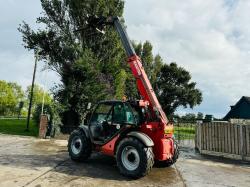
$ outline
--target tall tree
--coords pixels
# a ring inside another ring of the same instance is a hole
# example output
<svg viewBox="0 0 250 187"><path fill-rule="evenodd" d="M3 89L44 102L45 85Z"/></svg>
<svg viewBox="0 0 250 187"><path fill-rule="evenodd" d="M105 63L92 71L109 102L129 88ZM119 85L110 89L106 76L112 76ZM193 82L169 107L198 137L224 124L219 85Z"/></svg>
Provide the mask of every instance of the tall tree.
<svg viewBox="0 0 250 187"><path fill-rule="evenodd" d="M129 97L135 98L137 94L135 87L135 82L125 61L125 54L118 36L113 27L107 27L105 35L98 33L95 28L90 27L86 24L88 19L88 15L107 16L117 16L122 17L124 5L124 0L111 0L107 1L101 0L41 0L43 12L42 16L37 18L37 22L43 26L34 32L26 22L19 26L19 30L23 35L23 40L26 48L30 50L38 50L41 59L48 61L49 68L57 72L61 77L62 84L58 85L54 90L55 97L69 109L81 114L85 112L87 102L116 97L118 98L125 94ZM178 106L191 107L201 102L201 94L199 90L195 89L195 83L189 83L191 77L188 72L182 70L175 65L162 65L162 60L159 55L154 58L151 43L147 41L142 44L138 44L135 49L138 54L142 59L144 67L154 88L156 88L164 109L169 113L173 113ZM81 29L78 33L74 31Z"/></svg>
<svg viewBox="0 0 250 187"><path fill-rule="evenodd" d="M202 120L204 117L203 113L199 112L198 113L196 118L199 120Z"/></svg>
<svg viewBox="0 0 250 187"><path fill-rule="evenodd" d="M18 113L19 104L25 100L24 95L24 93L21 87L21 86L16 83L12 82L8 82L1 80L0 81L0 115L13 115Z"/></svg>
<svg viewBox="0 0 250 187"><path fill-rule="evenodd" d="M159 54L157 54L154 58L153 64L152 67L151 79L151 83L154 89L156 89L156 84L158 80L158 78L160 75L161 69L163 65L163 60Z"/></svg>
<svg viewBox="0 0 250 187"><path fill-rule="evenodd" d="M116 93L115 97L118 99L122 99L122 97L126 95L125 92L124 87L126 86L127 74L125 70L123 68L117 75L115 81Z"/></svg>
<svg viewBox="0 0 250 187"><path fill-rule="evenodd" d="M197 89L195 87L196 84L194 82L190 82L191 80L191 75L187 71L182 68L178 67L175 63L171 63L170 65L164 64L163 60L158 53L155 57L152 52L153 48L152 44L148 41L142 43L137 43L133 42L133 45L137 54L141 59L145 70L155 91L162 106L165 111L170 117L174 115L174 113L179 106L192 107L201 103L202 99L201 92ZM129 86L131 91L132 86Z"/></svg>
<svg viewBox="0 0 250 187"><path fill-rule="evenodd" d="M23 100L24 100L24 91L23 91L21 86L14 82L8 82L8 84L11 88L13 93L15 96L15 97L17 100L19 102Z"/></svg>
<svg viewBox="0 0 250 187"><path fill-rule="evenodd" d="M62 84L58 85L57 89L54 89L56 98L62 101L67 95L67 108L72 109L80 113L85 112L82 106L86 103L80 103L94 97L96 93L92 93L95 88L102 92L102 97L97 97L95 101L102 99L114 97L116 95L116 91L120 92L126 88L119 85L115 84L115 77L119 79L119 76L116 76L122 69L126 69L127 65L123 63L125 54L122 48L120 40L117 34L112 27L106 27L106 33L104 36L86 24L89 15L106 16L122 16L124 4L124 0L112 0L108 1L100 0L41 0L43 12L42 16L37 18L37 22L46 26L36 31L32 30L28 24L24 22L18 29L23 35L23 40L27 49L39 50L41 59L48 60L49 68L56 71L61 77ZM87 69L91 66L95 68L94 72L95 76L85 78L80 80L74 73L77 72L80 77L88 76ZM89 81L92 87L85 87ZM78 28L82 28L80 32L75 32ZM79 92L79 90L84 90L84 92ZM84 99L77 100L79 97ZM92 90L85 90L88 88ZM91 54L90 56L85 54Z"/></svg>
<svg viewBox="0 0 250 187"><path fill-rule="evenodd" d="M10 84L5 81L1 80L0 81L0 115L9 115L13 113L15 109L17 102L17 98L16 98L12 88L11 88Z"/></svg>
<svg viewBox="0 0 250 187"><path fill-rule="evenodd" d="M152 75L153 71L152 66L153 68L153 55L152 51L153 47L151 43L148 41L146 41L143 45L141 55L141 59L143 63L144 68L150 80L151 80Z"/></svg>
<svg viewBox="0 0 250 187"><path fill-rule="evenodd" d="M109 90L109 84L105 83L102 79L102 73L101 75L95 65L96 59L93 53L88 50L86 50L78 60L73 64L72 69L73 76L69 77L67 86L61 85L57 91L56 97L58 101L69 109L76 111L72 108L75 107L80 111L84 111L87 107L88 102L94 103L99 100L106 97L107 93L103 90ZM97 81L100 81L97 85Z"/></svg>
<svg viewBox="0 0 250 187"><path fill-rule="evenodd" d="M196 115L192 113L189 113L185 114L185 115L181 117L181 121L182 120L186 122L195 122L196 118Z"/></svg>
<svg viewBox="0 0 250 187"><path fill-rule="evenodd" d="M176 110L179 106L188 107L192 108L196 105L200 104L202 101L202 94L200 90L196 88L196 84L195 82L191 82L191 77L190 73L183 68L182 67L178 67L176 63L171 63L169 64L164 64L161 69L158 79L156 83L156 92L157 94L163 109L168 115L172 115Z"/></svg>
<svg viewBox="0 0 250 187"><path fill-rule="evenodd" d="M141 43L136 44L138 43L133 42L133 45L135 49L136 54L141 58L143 65L144 68L150 80L152 80L151 79L153 72L153 67L154 59L152 51L153 47L151 43L149 41L145 41L143 44Z"/></svg>
<svg viewBox="0 0 250 187"><path fill-rule="evenodd" d="M137 44L138 43L133 42L133 45L135 49L136 54L141 58L143 65L144 68L151 83L154 88L155 86L156 81L159 73L163 64L163 61L160 55L158 53L155 57L153 54L153 48L152 44L148 41L146 41L142 44L141 42Z"/></svg>

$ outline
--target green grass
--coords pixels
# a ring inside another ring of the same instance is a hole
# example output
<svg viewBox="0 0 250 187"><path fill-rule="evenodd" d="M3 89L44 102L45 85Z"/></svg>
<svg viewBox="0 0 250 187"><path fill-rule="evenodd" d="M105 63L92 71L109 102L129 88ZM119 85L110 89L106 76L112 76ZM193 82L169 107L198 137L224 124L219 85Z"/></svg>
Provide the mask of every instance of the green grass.
<svg viewBox="0 0 250 187"><path fill-rule="evenodd" d="M175 126L174 131L175 138L182 140L187 139L194 139L195 135L195 128L193 127L187 127Z"/></svg>
<svg viewBox="0 0 250 187"><path fill-rule="evenodd" d="M28 133L26 130L25 132L26 126L26 119L19 119L21 120L15 119L0 119L0 133L7 134L16 135L33 136L38 136L38 134L39 130L37 125L35 125L34 121L31 120L30 123L30 127Z"/></svg>

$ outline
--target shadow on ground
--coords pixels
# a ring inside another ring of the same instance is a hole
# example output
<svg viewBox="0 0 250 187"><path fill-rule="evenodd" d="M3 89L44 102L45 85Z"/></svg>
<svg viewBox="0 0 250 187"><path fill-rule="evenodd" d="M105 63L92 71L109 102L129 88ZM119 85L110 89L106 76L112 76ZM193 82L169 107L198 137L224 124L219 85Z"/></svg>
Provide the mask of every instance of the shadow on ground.
<svg viewBox="0 0 250 187"><path fill-rule="evenodd" d="M71 161L66 150L61 150L54 154L28 154L30 155L20 154L4 154L0 155L0 165L6 166L14 168L28 169L39 170L45 167L52 167L52 169L48 172L53 173L53 177L56 178L55 173L60 174L67 175L68 177L67 182L81 178L92 178L109 180L116 181L124 181L128 182L134 180L121 176L117 167L115 158L96 153L93 154L90 159L83 163ZM162 184L166 183L170 184L180 180L177 171L173 166L168 168L153 168L149 175L143 178L144 182L146 180L148 184L162 185Z"/></svg>

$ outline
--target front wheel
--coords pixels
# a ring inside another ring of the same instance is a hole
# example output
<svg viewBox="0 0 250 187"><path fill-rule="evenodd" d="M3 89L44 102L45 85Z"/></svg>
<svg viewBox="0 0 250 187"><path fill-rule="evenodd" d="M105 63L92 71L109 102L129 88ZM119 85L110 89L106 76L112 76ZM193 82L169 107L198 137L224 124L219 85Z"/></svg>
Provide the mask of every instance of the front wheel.
<svg viewBox="0 0 250 187"><path fill-rule="evenodd" d="M85 133L78 129L72 132L69 138L68 145L68 151L70 156L72 160L77 161L85 161L90 156L91 152L91 144L89 140L86 136Z"/></svg>
<svg viewBox="0 0 250 187"><path fill-rule="evenodd" d="M116 155L117 163L117 164L121 174L125 176L135 178L139 178L145 176L152 168L154 164L154 155L152 149L152 147L147 147L137 139L132 137L130 137L123 139L119 144Z"/></svg>

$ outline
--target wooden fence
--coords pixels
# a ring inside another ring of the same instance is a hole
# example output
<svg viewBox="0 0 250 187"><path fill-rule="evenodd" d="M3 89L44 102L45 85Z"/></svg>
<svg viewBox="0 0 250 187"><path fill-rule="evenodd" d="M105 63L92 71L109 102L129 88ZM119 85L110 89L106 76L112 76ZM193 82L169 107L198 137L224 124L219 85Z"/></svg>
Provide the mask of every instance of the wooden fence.
<svg viewBox="0 0 250 187"><path fill-rule="evenodd" d="M230 158L250 161L250 125L237 124L233 124L225 122L214 122L210 123L202 123L197 125L196 128L195 143L195 147L199 150L201 154L205 154L225 157Z"/></svg>

